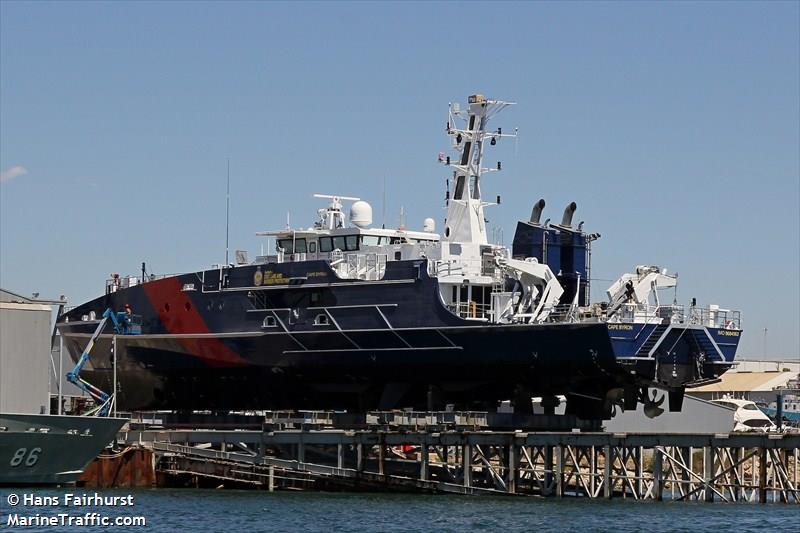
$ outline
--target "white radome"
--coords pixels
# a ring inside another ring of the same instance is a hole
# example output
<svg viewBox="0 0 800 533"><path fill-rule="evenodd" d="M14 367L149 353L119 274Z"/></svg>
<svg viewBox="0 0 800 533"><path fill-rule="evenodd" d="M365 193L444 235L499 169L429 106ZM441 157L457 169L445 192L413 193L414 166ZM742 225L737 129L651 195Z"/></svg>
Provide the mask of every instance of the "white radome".
<svg viewBox="0 0 800 533"><path fill-rule="evenodd" d="M370 226L373 221L372 208L370 204L365 201L360 200L352 203L350 210L350 220L351 224L360 228L366 228Z"/></svg>
<svg viewBox="0 0 800 533"><path fill-rule="evenodd" d="M423 224L423 231L426 232L431 233L435 232L435 221L434 219L429 217L429 218L424 219Z"/></svg>

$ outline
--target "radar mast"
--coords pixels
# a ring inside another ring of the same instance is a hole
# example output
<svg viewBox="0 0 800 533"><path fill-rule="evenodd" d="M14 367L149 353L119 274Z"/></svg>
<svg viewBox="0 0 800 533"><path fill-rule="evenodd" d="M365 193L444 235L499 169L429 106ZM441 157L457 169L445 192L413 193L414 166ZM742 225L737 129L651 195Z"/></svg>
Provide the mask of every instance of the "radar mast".
<svg viewBox="0 0 800 533"><path fill-rule="evenodd" d="M481 244L488 244L483 210L484 206L493 204L482 200L480 185L481 177L484 173L501 171L500 161L494 168L483 168L483 159L486 139L490 139L489 145L495 145L498 139L505 137L515 137L515 134L504 134L501 127L491 131L486 130L490 119L506 107L515 103L486 99L483 95L477 94L468 97L467 111L461 110L459 104L450 104L447 125L447 134L452 138L452 148L458 152L458 157L454 160L440 152L439 159L443 164L453 167L453 189L452 198L448 197L446 221L443 240L454 242Z"/></svg>

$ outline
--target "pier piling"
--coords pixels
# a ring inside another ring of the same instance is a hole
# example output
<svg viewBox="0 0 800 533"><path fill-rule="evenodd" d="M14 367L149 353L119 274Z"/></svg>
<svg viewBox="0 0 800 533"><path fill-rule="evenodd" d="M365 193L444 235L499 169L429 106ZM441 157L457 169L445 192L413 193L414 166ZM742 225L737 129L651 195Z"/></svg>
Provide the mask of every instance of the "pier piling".
<svg viewBox="0 0 800 533"><path fill-rule="evenodd" d="M284 488L439 492L617 499L746 502L800 504L799 482L800 434L680 434L532 433L491 431L388 431L300 430L286 431L136 430L121 435L120 442L134 449L145 449L154 454L151 465L158 479L180 484L179 479L204 480L274 490Z"/></svg>

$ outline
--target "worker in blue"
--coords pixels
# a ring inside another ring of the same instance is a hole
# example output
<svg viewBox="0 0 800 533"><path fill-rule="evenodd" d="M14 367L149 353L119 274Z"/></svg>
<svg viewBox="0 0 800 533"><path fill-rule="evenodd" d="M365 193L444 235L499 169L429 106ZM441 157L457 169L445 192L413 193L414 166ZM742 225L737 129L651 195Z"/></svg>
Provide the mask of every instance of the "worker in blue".
<svg viewBox="0 0 800 533"><path fill-rule="evenodd" d="M122 313L121 311L116 313L119 331L121 333L126 334L131 331L132 319L133 318L131 305L127 303L124 306Z"/></svg>

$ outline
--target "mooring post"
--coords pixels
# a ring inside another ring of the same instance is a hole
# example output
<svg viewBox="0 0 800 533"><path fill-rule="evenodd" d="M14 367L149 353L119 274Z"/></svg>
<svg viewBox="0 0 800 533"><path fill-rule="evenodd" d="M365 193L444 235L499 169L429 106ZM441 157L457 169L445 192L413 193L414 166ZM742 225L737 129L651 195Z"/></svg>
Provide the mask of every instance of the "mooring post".
<svg viewBox="0 0 800 533"><path fill-rule="evenodd" d="M464 482L464 487L471 488L472 468L472 449L470 443L464 443L462 451L463 476Z"/></svg>
<svg viewBox="0 0 800 533"><path fill-rule="evenodd" d="M741 459L740 450L743 451L743 449L738 447L731 448L732 465L735 465L731 474L733 476L734 484L732 488L733 492L733 499L738 502L741 498L741 488L744 481L743 472L743 468L741 464L739 464Z"/></svg>
<svg viewBox="0 0 800 533"><path fill-rule="evenodd" d="M613 451L611 445L606 445L603 447L604 459L604 498L611 499L613 494L611 476L613 460L612 455Z"/></svg>
<svg viewBox="0 0 800 533"><path fill-rule="evenodd" d="M269 492L273 492L274 490L274 465L270 465L269 468L268 484L268 488Z"/></svg>
<svg viewBox="0 0 800 533"><path fill-rule="evenodd" d="M656 501L663 501L663 465L662 463L663 459L661 447L655 447L653 450L653 461L652 465L653 477L653 496Z"/></svg>
<svg viewBox="0 0 800 533"><path fill-rule="evenodd" d="M714 502L714 492L712 489L713 484L714 462L714 449L712 444L703 447L704 478L704 500L707 502Z"/></svg>
<svg viewBox="0 0 800 533"><path fill-rule="evenodd" d="M636 489L636 499L644 499L644 450L643 446L638 446L635 448L636 458L635 456L636 464L636 481L635 485Z"/></svg>
<svg viewBox="0 0 800 533"><path fill-rule="evenodd" d="M563 446L560 445L555 447L556 462L555 471L556 494L557 498L562 498L564 494L564 453Z"/></svg>
<svg viewBox="0 0 800 533"><path fill-rule="evenodd" d="M357 451L357 462L356 469L358 473L362 473L364 471L365 461L364 446L362 442L358 442L356 447Z"/></svg>
<svg viewBox="0 0 800 533"><path fill-rule="evenodd" d="M379 436L378 455L378 474L382 476L385 475L385 456L386 446L384 442L384 434L380 432Z"/></svg>
<svg viewBox="0 0 800 533"><path fill-rule="evenodd" d="M759 502L763 504L767 502L767 448L763 446L759 450Z"/></svg>
<svg viewBox="0 0 800 533"><path fill-rule="evenodd" d="M420 447L420 478L423 482L428 480L429 463L429 449L427 443L422 443Z"/></svg>
<svg viewBox="0 0 800 533"><path fill-rule="evenodd" d="M512 435L511 441L508 447L508 454L506 476L506 483L507 491L513 495L516 491L516 485L518 466L518 451L517 446Z"/></svg>

